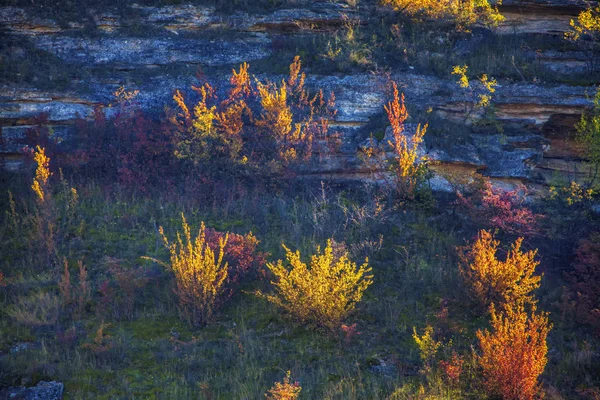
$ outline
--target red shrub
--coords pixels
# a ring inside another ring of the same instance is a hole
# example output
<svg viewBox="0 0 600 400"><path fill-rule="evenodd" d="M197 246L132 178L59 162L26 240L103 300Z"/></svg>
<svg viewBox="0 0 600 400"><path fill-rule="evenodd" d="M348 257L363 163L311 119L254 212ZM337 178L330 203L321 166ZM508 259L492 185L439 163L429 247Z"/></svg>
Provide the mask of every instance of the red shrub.
<svg viewBox="0 0 600 400"><path fill-rule="evenodd" d="M453 350L452 357L449 361L441 360L439 362L439 366L443 374L444 379L452 386L455 386L459 384L463 366L464 362L464 358L460 356Z"/></svg>
<svg viewBox="0 0 600 400"><path fill-rule="evenodd" d="M521 236L534 236L540 234L540 221L543 216L532 212L525 204L527 193L526 187L522 185L512 191L508 191L498 188L494 188L488 180L476 183L467 196L458 192L457 204L466 210L470 218L485 229L499 229L506 233Z"/></svg>
<svg viewBox="0 0 600 400"><path fill-rule="evenodd" d="M77 149L67 157L67 161L70 166L82 170L89 176L93 176L108 181L118 180L122 183L133 186L142 191L147 190L148 186L163 185L170 182L170 178L173 174L174 160L172 156L171 140L168 133L163 124L150 118L145 114L134 104L124 103L119 108L115 115L107 118L104 108L98 107L94 110L93 120L89 121L82 119L78 120L76 124Z"/></svg>
<svg viewBox="0 0 600 400"><path fill-rule="evenodd" d="M258 239L251 233L243 235L232 233L228 233L228 240L224 249L225 254L224 259L229 265L228 278L229 283L239 283L247 274L261 270L266 264L268 254L256 251L259 243ZM219 240L225 237L225 233L217 231L211 228L206 228L206 240L208 244L213 250L218 248L219 244Z"/></svg>

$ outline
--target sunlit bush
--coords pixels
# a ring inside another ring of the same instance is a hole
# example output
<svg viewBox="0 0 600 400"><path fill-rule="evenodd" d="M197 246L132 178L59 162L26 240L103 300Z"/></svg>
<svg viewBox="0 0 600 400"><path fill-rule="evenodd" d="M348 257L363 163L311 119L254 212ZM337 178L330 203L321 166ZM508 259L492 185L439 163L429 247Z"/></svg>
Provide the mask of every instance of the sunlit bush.
<svg viewBox="0 0 600 400"><path fill-rule="evenodd" d="M239 72L233 69L227 98L220 99L215 88L207 81L200 87L192 87L201 96L196 103L190 106L180 91L176 91L174 98L178 110L170 115L176 156L202 166L204 171L210 171L215 174L233 173L248 176L257 171L267 176L283 173L329 151L335 142L334 136L329 134L329 122L336 112L333 92L326 98L321 90L312 95L305 87L306 76L301 71L301 59L297 56L290 66L289 77L279 83L252 78L248 72L249 66L246 62L240 66Z"/></svg>
<svg viewBox="0 0 600 400"><path fill-rule="evenodd" d="M493 27L504 21L504 17L500 14L497 7L502 2L498 2L496 6L492 6L488 0L444 0L440 1L434 0L382 0L382 4L390 6L396 10L415 18L442 20L454 22L460 29L467 30L472 26L478 23L484 24L489 27Z"/></svg>
<svg viewBox="0 0 600 400"><path fill-rule="evenodd" d="M531 312L527 313L524 305L504 305L502 312L491 306L491 330L477 331L480 348L480 353L476 355L477 361L483 372L483 383L489 395L494 396L507 400L528 400L536 398L540 392L538 379L544 369L547 362L547 350L546 337L551 328L547 313L536 313L536 309L533 305Z"/></svg>
<svg viewBox="0 0 600 400"><path fill-rule="evenodd" d="M219 248L215 253L206 242L206 230L203 222L197 237L192 240L191 230L182 212L183 237L178 231L176 241L170 242L160 226L159 232L170 253L170 267L175 276L176 286L175 291L179 299L182 312L192 325L202 325L211 321L218 306L225 289L224 285L228 275L228 264L223 262L224 254L224 249L228 239L227 235L219 241Z"/></svg>
<svg viewBox="0 0 600 400"><path fill-rule="evenodd" d="M295 400L298 398L302 388L301 387L298 382L291 382L291 375L290 371L288 371L282 382L276 382L272 388L264 395L267 400Z"/></svg>
<svg viewBox="0 0 600 400"><path fill-rule="evenodd" d="M368 260L358 268L355 263L348 259L348 254L344 253L339 257L334 256L330 239L324 250L319 247L316 254L312 255L309 265L301 261L300 251L293 252L284 245L286 252L287 267L281 259L275 264L270 263L266 265L276 278L272 283L275 287L275 294L269 294L257 293L262 297L282 308L300 322L329 329L334 331L355 307L362 297L363 293L372 283L371 268L368 267Z"/></svg>
<svg viewBox="0 0 600 400"><path fill-rule="evenodd" d="M393 99L384 107L392 128L393 141L388 142L393 151L394 155L394 161L392 167L396 180L397 190L402 197L413 198L420 178L422 178L424 172L426 157L419 155L419 150L428 126L427 124L423 126L419 125L412 137L408 137L405 131L404 123L409 116L405 104L404 93L400 98L397 85L394 81L393 84Z"/></svg>
<svg viewBox="0 0 600 400"><path fill-rule="evenodd" d="M540 286L541 276L533 274L540 261L535 260L537 251L522 252L521 247L523 239L519 238L513 243L504 260L500 260L497 255L500 242L494 239L489 231L481 230L475 242L469 246L461 249L461 265L460 272L467 286L473 295L481 305L487 308L490 304L495 303L499 305L514 304L523 304L527 302L533 302L533 296L532 292Z"/></svg>

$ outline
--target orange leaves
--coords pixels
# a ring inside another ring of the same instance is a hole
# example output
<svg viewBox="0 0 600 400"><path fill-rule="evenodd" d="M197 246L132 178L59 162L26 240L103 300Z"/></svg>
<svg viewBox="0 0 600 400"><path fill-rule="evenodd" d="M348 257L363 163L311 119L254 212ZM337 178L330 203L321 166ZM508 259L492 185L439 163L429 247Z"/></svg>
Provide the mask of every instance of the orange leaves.
<svg viewBox="0 0 600 400"><path fill-rule="evenodd" d="M404 94L400 98L397 85L394 81L393 84L393 100L384 106L387 116L392 128L392 133L394 140L388 142L394 153L395 162L393 167L397 183L397 189L401 196L412 198L418 182L418 178L423 169L423 163L426 159L418 155L418 151L427 130L428 124L422 126L419 124L414 135L409 139L404 133L404 123L407 119L409 115L406 108Z"/></svg>
<svg viewBox="0 0 600 400"><path fill-rule="evenodd" d="M207 167L216 168L221 172L223 166L249 167L254 169L269 168L268 175L283 171L299 161L307 161L312 157L315 146L324 152L329 150L330 143L328 139L329 121L335 114L335 98L332 94L326 101L321 90L312 96L305 87L306 76L301 70L300 57L295 57L291 65L288 80L282 80L280 84L251 78L248 63L241 64L238 70L233 70L230 79L230 87L227 98L220 101L213 87L206 83L202 86L192 88L201 96L191 113L180 92L175 92L174 99L180 110L179 114L170 118L177 132L174 136L176 156L185 159L190 159L196 164L203 162Z"/></svg>
<svg viewBox="0 0 600 400"><path fill-rule="evenodd" d="M536 398L540 390L538 379L544 369L547 362L547 346L546 342L547 334L551 329L547 313L536 313L536 307L532 305L530 314L526 312L524 305L507 304L502 312L498 312L492 304L491 311L491 331L478 331L477 336L480 342L481 354L476 356L477 361L483 370L484 384L487 392L493 396L499 396L506 400L527 400Z"/></svg>
<svg viewBox="0 0 600 400"><path fill-rule="evenodd" d="M527 400L535 398L539 391L538 377L543 371L547 361L546 356L547 352L546 337L551 328L547 313L536 313L536 302L532 292L540 286L541 276L533 275L539 263L535 258L537 251L522 252L522 238L517 239L512 245L504 261L497 259L499 242L493 238L490 232L481 230L474 244L462 251L461 273L470 290L482 305L489 306L491 318L491 330L477 331L480 347L480 353L476 355L476 359L483 372L483 382L488 394L508 400Z"/></svg>
<svg viewBox="0 0 600 400"><path fill-rule="evenodd" d="M181 93L179 90L176 90L174 95L173 98L177 105L181 111L181 115L185 120L189 120L191 117L189 110Z"/></svg>
<svg viewBox="0 0 600 400"><path fill-rule="evenodd" d="M403 133L404 129L404 123L409 116L405 106L405 98L403 93L400 101L398 89L396 82L392 82L393 86L393 100L386 105L383 106L388 116L388 119L392 127L392 131L395 138Z"/></svg>
<svg viewBox="0 0 600 400"><path fill-rule="evenodd" d="M493 303L503 305L507 304L514 305L534 302L532 292L540 286L541 276L533 275L539 262L534 259L538 251L531 251L525 252L521 251L522 238L517 239L508 252L505 261L497 259L499 242L493 239L492 234L485 230L480 230L477 239L470 247L461 249L461 274L475 298L485 307Z"/></svg>
<svg viewBox="0 0 600 400"><path fill-rule="evenodd" d="M248 73L249 64L245 62L240 65L240 71L236 72L234 68L232 71L232 75L230 79L231 88L229 92L229 97L225 101L227 104L249 97L253 92L251 85L250 77Z"/></svg>

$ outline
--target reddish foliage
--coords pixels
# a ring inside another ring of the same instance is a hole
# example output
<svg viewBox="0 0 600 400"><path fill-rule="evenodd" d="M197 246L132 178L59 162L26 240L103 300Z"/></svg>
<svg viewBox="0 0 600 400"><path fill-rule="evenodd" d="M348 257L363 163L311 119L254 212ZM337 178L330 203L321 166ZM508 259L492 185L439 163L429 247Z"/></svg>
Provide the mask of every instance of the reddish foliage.
<svg viewBox="0 0 600 400"><path fill-rule="evenodd" d="M590 324L600 336L600 233L595 233L588 238L581 241L576 251L576 259L573 265L573 269L567 274L567 278L571 283L571 288L576 294L576 317L579 322Z"/></svg>
<svg viewBox="0 0 600 400"><path fill-rule="evenodd" d="M116 179L125 184L134 186L138 189L145 191L152 185L169 183L172 175L173 162L170 139L167 131L161 123L150 118L134 105L130 104L123 104L113 117L107 117L104 110L100 106L95 109L92 121L78 120L76 124L77 129L78 147L66 160L71 167L83 169L88 176L95 176L104 180L111 180Z"/></svg>
<svg viewBox="0 0 600 400"><path fill-rule="evenodd" d="M459 384L463 366L464 362L464 358L460 356L453 350L452 357L449 361L441 360L439 362L439 366L443 373L444 378L450 385L455 386Z"/></svg>
<svg viewBox="0 0 600 400"><path fill-rule="evenodd" d="M229 283L238 283L247 275L252 272L256 272L262 269L266 265L268 254L256 250L259 242L251 232L245 235L233 233L229 233L227 242L224 251L224 260L229 264L228 279ZM211 228L206 228L206 240L208 245L214 250L219 248L219 240L225 237L225 233L217 231Z"/></svg>
<svg viewBox="0 0 600 400"><path fill-rule="evenodd" d="M534 236L540 234L540 221L543 216L532 212L525 204L525 200L527 196L527 190L525 186L520 186L512 191L508 191L498 188L494 188L488 180L484 180L475 185L471 190L471 194L466 196L459 192L457 194L458 197L457 204L465 209L468 213L470 218L486 229L499 229L506 233L521 236Z"/></svg>
<svg viewBox="0 0 600 400"><path fill-rule="evenodd" d="M6 284L6 280L4 276L3 272L0 271L0 287L4 287L8 284Z"/></svg>

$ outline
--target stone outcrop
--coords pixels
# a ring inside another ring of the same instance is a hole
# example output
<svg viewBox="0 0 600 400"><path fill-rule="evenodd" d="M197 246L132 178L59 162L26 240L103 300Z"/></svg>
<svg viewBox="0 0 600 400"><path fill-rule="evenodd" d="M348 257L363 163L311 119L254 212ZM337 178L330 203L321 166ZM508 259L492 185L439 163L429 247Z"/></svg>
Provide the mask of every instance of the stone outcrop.
<svg viewBox="0 0 600 400"><path fill-rule="evenodd" d="M244 61L254 62L277 56L274 40L280 35L308 35L316 32L333 31L347 24L367 24L372 11L329 2L313 2L310 6L282 9L263 14L234 13L226 15L216 12L214 7L187 5L158 7L130 6L136 17L134 26L111 10L92 12L95 32L80 22L57 22L47 18L29 16L25 10L14 7L0 7L0 26L6 35L21 37L37 49L76 69L66 89L60 90L6 82L0 88L0 125L12 166L18 165L18 148L9 144L34 124L41 113L45 114L57 135L68 136L71 124L78 116L89 117L95 106L110 104L116 89L121 85L141 91L137 100L146 110L160 112L165 104L172 104L173 89L188 90L194 81L193 74L179 70L180 65L212 67L211 75L221 88L225 86L230 68ZM586 167L573 140L573 127L594 91L589 87L506 82L501 81L493 100L500 126L477 127L467 138L438 140L427 136L425 150L433 161L439 188L447 187L446 176L462 177L480 173L501 181L542 183L556 171L581 173ZM307 176L343 179L370 179L386 170L366 165L361 158L361 148L371 133L370 122L381 117L388 90L387 76L366 73L343 76L321 76L310 74L307 85L335 92L339 111L331 127L342 134L343 141L337 153L319 166L306 171ZM424 111L431 108L434 123L472 124L475 117L465 122L464 107L465 98L453 81L421 74L392 71L391 78L397 81L412 109ZM502 9L508 21L499 29L500 33L563 35L570 21L586 5L578 0L505 1ZM582 52L545 51L533 54L551 72L566 74L587 69ZM387 151L389 134L375 144L382 151ZM260 75L274 80L282 78L274 75ZM146 35L136 34L135 29L147 31Z"/></svg>

